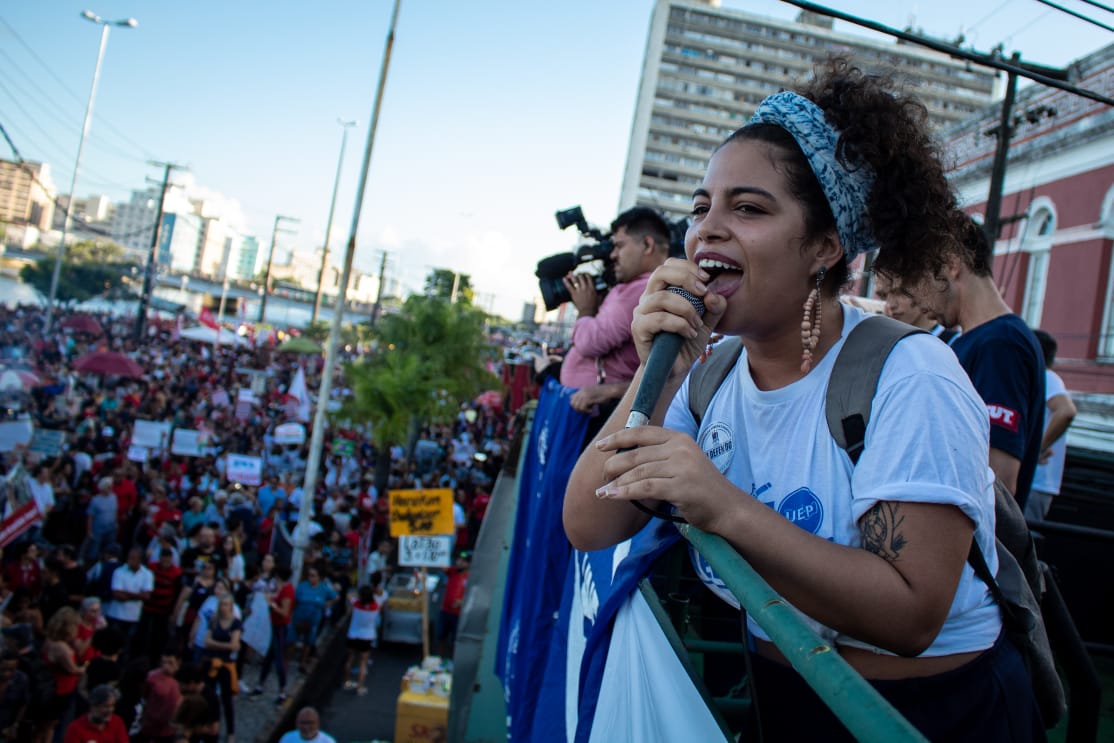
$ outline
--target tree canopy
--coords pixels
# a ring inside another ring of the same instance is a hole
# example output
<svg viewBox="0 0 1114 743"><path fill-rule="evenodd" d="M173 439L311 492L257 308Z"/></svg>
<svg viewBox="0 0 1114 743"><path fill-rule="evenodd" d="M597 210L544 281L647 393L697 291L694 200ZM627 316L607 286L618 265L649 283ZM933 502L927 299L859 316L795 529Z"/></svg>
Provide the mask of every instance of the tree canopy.
<svg viewBox="0 0 1114 743"><path fill-rule="evenodd" d="M425 283L425 292L427 296L451 300L454 296L454 284L456 289L455 296L455 301L467 304L472 304L474 300L474 290L471 283L471 275L458 273L448 269L434 268L427 277Z"/></svg>
<svg viewBox="0 0 1114 743"><path fill-rule="evenodd" d="M78 303L100 296L118 297L126 292L125 278L131 274L134 264L124 260L124 249L115 243L102 241L81 241L66 247L61 268L57 290L57 299L62 302ZM53 275L55 258L48 257L23 267L20 272L20 279L45 295L49 294Z"/></svg>
<svg viewBox="0 0 1114 743"><path fill-rule="evenodd" d="M398 312L382 317L372 333L378 349L345 369L353 394L343 414L370 424L374 441L381 451L390 446L405 443L412 432L416 421L446 420L456 414L460 403L472 399L481 391L496 384L497 380L486 368L485 362L490 351L486 344L483 312L467 304L453 304L439 297L411 296ZM377 484L381 493L386 486L389 456L379 456Z"/></svg>

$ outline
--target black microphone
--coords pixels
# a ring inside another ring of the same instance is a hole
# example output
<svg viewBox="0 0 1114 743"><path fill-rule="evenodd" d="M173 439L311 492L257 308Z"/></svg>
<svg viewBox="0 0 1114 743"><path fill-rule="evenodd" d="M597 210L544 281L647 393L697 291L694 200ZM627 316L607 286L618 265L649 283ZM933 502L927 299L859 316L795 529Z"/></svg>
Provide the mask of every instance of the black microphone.
<svg viewBox="0 0 1114 743"><path fill-rule="evenodd" d="M661 332L653 338L651 349L645 365L644 372L635 396L626 426L628 428L644 425L648 423L664 387L670 371L678 356L685 340L680 334L669 332ZM691 303L698 315L703 316L705 309L702 299L679 287L671 286L666 289L679 295Z"/></svg>

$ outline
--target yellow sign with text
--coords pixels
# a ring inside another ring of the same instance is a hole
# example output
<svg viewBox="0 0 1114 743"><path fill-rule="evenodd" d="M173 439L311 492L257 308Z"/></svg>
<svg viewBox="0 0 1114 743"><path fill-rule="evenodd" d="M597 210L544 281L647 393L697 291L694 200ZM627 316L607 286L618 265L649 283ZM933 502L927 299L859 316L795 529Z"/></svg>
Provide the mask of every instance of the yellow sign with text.
<svg viewBox="0 0 1114 743"><path fill-rule="evenodd" d="M389 491L390 525L390 533L391 537L445 535L454 533L453 504L452 489L427 489L395 490Z"/></svg>

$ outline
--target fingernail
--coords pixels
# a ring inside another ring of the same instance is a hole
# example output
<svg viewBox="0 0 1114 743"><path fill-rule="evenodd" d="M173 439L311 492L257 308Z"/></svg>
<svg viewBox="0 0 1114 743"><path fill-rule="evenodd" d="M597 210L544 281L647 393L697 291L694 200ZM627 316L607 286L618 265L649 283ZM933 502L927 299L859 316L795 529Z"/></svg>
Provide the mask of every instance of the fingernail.
<svg viewBox="0 0 1114 743"><path fill-rule="evenodd" d="M614 489L613 483L609 483L595 490L597 498L607 498L614 494L615 490Z"/></svg>
<svg viewBox="0 0 1114 743"><path fill-rule="evenodd" d="M606 437L600 439L595 442L595 447L601 450L605 448L609 439Z"/></svg>
<svg viewBox="0 0 1114 743"><path fill-rule="evenodd" d="M710 274L703 270L704 269L699 269L697 275L701 281L706 281L710 279Z"/></svg>
<svg viewBox="0 0 1114 743"><path fill-rule="evenodd" d="M697 289L701 292L706 292L708 287L703 281L697 281L695 285Z"/></svg>

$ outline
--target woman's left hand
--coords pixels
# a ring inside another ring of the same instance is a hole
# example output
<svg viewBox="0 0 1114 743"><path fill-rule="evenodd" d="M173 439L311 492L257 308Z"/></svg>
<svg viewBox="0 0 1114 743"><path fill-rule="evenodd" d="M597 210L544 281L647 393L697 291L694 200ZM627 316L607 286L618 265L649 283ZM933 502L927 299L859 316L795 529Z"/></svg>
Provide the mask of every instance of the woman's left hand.
<svg viewBox="0 0 1114 743"><path fill-rule="evenodd" d="M729 512L750 499L724 477L692 438L680 432L649 425L622 430L599 440L595 445L600 452L614 452L604 464L604 475L608 483L597 491L597 497L621 500L653 500L667 502L677 507L678 514L694 526L708 532L722 534L721 526Z"/></svg>

